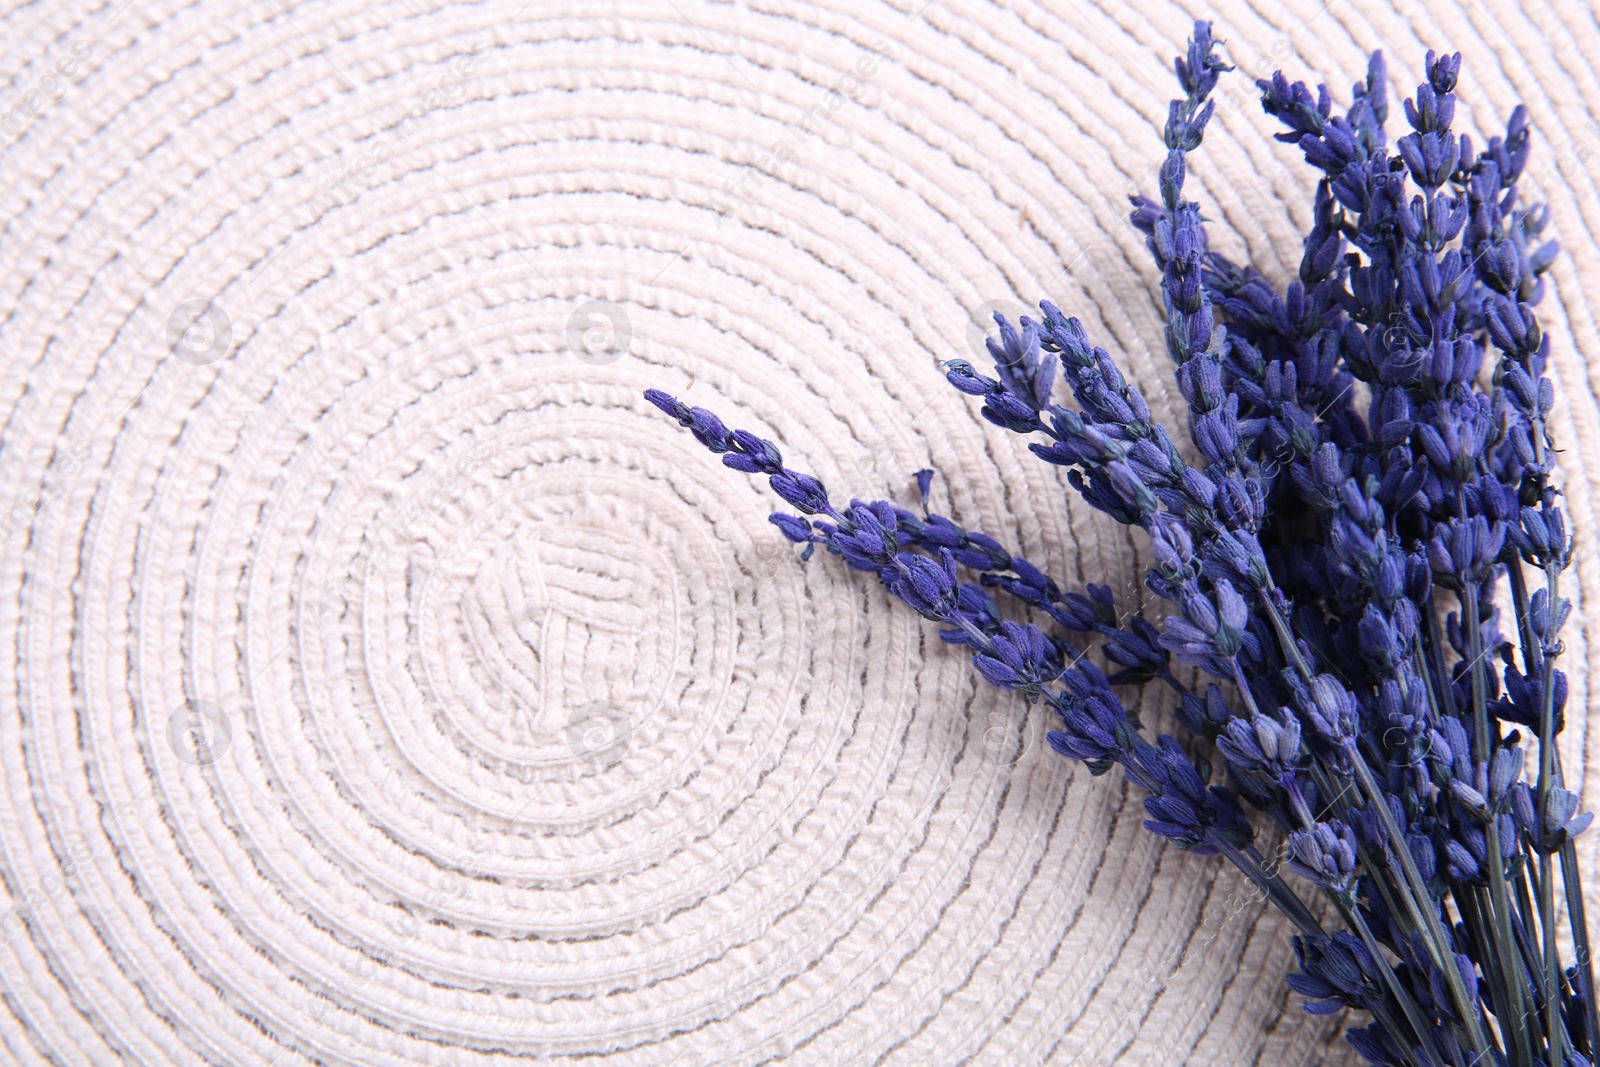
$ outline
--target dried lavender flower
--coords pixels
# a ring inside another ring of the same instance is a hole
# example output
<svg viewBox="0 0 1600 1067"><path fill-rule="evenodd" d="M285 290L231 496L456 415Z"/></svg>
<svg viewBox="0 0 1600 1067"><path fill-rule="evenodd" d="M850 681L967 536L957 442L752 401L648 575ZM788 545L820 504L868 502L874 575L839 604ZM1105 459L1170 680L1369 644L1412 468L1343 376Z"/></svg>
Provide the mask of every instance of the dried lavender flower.
<svg viewBox="0 0 1600 1067"><path fill-rule="evenodd" d="M1183 197L1189 154L1201 148L1224 63L1209 24L1200 21L1174 69L1182 95L1169 105L1156 199L1133 196L1130 216L1160 273L1166 347L1186 410L1191 462L1105 349L1050 301L1014 324L997 315L993 378L960 359L944 364L949 384L980 401L984 420L1019 435L1093 507L1144 533L1154 560L1142 576L1162 619L1121 618L1106 587L1066 590L1040 567L927 508L931 471L917 472L921 516L882 500L836 508L818 480L785 467L777 446L655 389L645 395L733 469L762 476L800 515L772 516L784 537L874 573L892 595L942 627L941 639L966 649L983 680L1052 710L1051 748L1102 775L1116 768L1146 792L1147 829L1191 851L1225 856L1295 923L1298 971L1287 978L1312 1013L1365 1012L1346 1038L1370 1063L1434 1067L1593 1064L1600 1035L1583 891L1573 841L1593 820L1565 784L1558 747L1569 686L1557 662L1571 605L1559 588L1574 551L1556 488L1548 337L1535 313L1557 245L1541 238L1548 211L1517 196L1531 148L1527 112L1520 106L1481 150L1454 126L1462 56L1427 53L1424 80L1401 107L1410 131L1389 144L1386 62L1376 51L1342 115L1329 92L1276 74L1257 83L1264 107L1318 175L1298 275L1280 290L1262 271L1211 251L1199 204ZM1164 734L1149 742L1115 686L1156 680L1174 690L1190 746ZM1340 924L1330 932L1262 854L1241 800L1286 841L1288 866ZM1558 861L1575 964L1562 966L1555 894ZM1513 613L1500 618L1502 581Z"/></svg>

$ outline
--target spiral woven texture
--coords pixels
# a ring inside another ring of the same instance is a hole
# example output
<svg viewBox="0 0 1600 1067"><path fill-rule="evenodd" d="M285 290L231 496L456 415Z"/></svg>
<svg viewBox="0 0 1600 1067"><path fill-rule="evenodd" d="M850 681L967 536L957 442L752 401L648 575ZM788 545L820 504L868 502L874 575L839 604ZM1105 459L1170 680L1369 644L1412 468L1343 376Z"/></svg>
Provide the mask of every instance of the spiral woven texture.
<svg viewBox="0 0 1600 1067"><path fill-rule="evenodd" d="M910 472L936 468L934 506L1044 562L1067 585L1106 580L1134 607L1143 549L944 384L936 361L979 352L987 315L1051 297L1117 355L1177 431L1154 269L1125 216L1128 192L1153 193L1174 56L1196 16L1212 18L1234 64L1186 191L1203 204L1218 246L1287 282L1310 218L1311 177L1257 106L1251 80L1279 68L1347 95L1370 48L1385 47L1400 94L1416 83L1426 47L1465 53L1459 126L1491 133L1525 100L1536 130L1528 192L1550 203L1563 248L1544 303L1570 522L1579 539L1566 762L1574 778L1600 758L1586 728L1600 450L1600 335L1595 322L1600 27L1585 3L1506 0L1219 4L829 0L446 3L441 0L36 0L0 15L0 354L0 1063L92 1065L1011 1065L1352 1062L1335 1020L1307 1018L1285 986L1290 934L1229 867L1161 845L1118 774L1093 779L1042 744L1043 715L977 682L963 656L869 582L822 558L802 564L769 524L765 484L724 469L639 395L660 386L775 441L839 495L915 500Z"/></svg>

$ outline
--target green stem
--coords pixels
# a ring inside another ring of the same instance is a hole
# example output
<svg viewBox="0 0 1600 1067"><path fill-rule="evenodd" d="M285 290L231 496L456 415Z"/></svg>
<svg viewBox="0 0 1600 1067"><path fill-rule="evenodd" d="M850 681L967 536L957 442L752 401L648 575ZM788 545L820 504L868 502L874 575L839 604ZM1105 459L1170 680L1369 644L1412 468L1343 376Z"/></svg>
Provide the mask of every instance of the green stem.
<svg viewBox="0 0 1600 1067"><path fill-rule="evenodd" d="M1484 976L1483 987L1495 1018L1502 1021L1499 1027L1503 1041L1511 1047L1510 1019L1524 1020L1537 1017L1518 1013L1511 1003L1504 962L1493 948L1492 918L1485 888L1452 881L1452 895L1472 943L1484 947L1482 965Z"/></svg>
<svg viewBox="0 0 1600 1067"><path fill-rule="evenodd" d="M1555 941L1555 922L1551 855L1542 852L1539 858L1540 884L1539 910L1543 929L1541 934L1545 959L1546 1017L1545 1027L1548 1039L1547 1060L1549 1067L1560 1067L1564 1063L1563 1038L1558 979L1559 963Z"/></svg>
<svg viewBox="0 0 1600 1067"><path fill-rule="evenodd" d="M1440 1057L1434 1046L1432 1030L1408 989L1400 982L1384 952L1360 914L1359 907L1351 906L1346 899L1329 891L1329 896L1334 902L1347 924L1354 928L1379 966L1385 981L1399 1003L1417 1038L1418 1043L1432 1067L1442 1067Z"/></svg>
<svg viewBox="0 0 1600 1067"><path fill-rule="evenodd" d="M1441 716L1440 704L1432 680L1432 676L1422 648L1422 642L1413 643L1413 650L1414 668L1427 696L1430 712L1435 722L1441 721Z"/></svg>
<svg viewBox="0 0 1600 1067"><path fill-rule="evenodd" d="M1259 708L1236 655L1230 657L1229 661L1237 687L1243 697L1252 718L1260 714Z"/></svg>
<svg viewBox="0 0 1600 1067"><path fill-rule="evenodd" d="M1312 673L1300 651L1287 622L1279 612L1271 595L1276 591L1274 587L1270 586L1259 594L1261 602L1266 608L1268 616L1277 636L1281 647L1303 681L1309 683L1312 679Z"/></svg>
<svg viewBox="0 0 1600 1067"><path fill-rule="evenodd" d="M1263 891L1307 937L1323 938L1327 936L1319 921L1310 912L1302 900L1275 874L1265 870L1257 858L1223 841L1215 841L1215 846Z"/></svg>
<svg viewBox="0 0 1600 1067"><path fill-rule="evenodd" d="M1450 676L1445 667L1443 656L1444 643L1439 632L1439 623L1431 607L1423 616L1427 630L1427 642L1433 657L1433 674L1438 680L1441 706L1450 703Z"/></svg>
<svg viewBox="0 0 1600 1067"><path fill-rule="evenodd" d="M1538 666L1534 653L1539 646L1532 630L1529 608L1529 597L1519 555L1513 552L1509 556L1506 568L1511 587L1513 604L1523 653L1523 674L1531 678Z"/></svg>
<svg viewBox="0 0 1600 1067"><path fill-rule="evenodd" d="M1600 1033L1600 1024L1597 1020L1594 972L1580 877L1574 843L1570 837L1563 844L1560 855L1567 904L1574 942L1585 1013L1584 1023L1588 1055L1593 1058Z"/></svg>
<svg viewBox="0 0 1600 1067"><path fill-rule="evenodd" d="M1427 1059L1429 1067L1443 1067L1440 1055L1436 1050L1432 1030L1409 991L1398 979L1387 957L1355 905L1352 894L1348 889L1339 894L1324 886L1324 891L1349 926L1356 930L1379 967L1386 984L1400 1005ZM1295 814L1305 829L1314 829L1315 821L1296 788L1290 794L1299 801L1295 806ZM1408 1047L1407 1052L1408 1059L1414 1059ZM1381 883L1380 879L1374 878L1375 883Z"/></svg>
<svg viewBox="0 0 1600 1067"><path fill-rule="evenodd" d="M1460 1016L1467 1024L1477 1054L1486 1059L1490 1045L1483 1028L1478 1006L1469 998L1453 952L1448 950L1451 944L1443 929L1429 893L1386 800L1353 742L1345 744L1346 755L1355 768L1358 779L1380 817L1411 891L1400 894L1417 928L1424 933L1436 966L1445 977ZM1428 902L1425 913L1422 904Z"/></svg>
<svg viewBox="0 0 1600 1067"><path fill-rule="evenodd" d="M1491 904L1491 921L1506 999L1505 1007L1518 1019L1525 1013L1523 982L1511 980L1510 968L1516 961L1510 928L1510 907L1500 842L1497 811L1492 806L1485 830L1488 841L1488 880ZM1463 610L1462 625L1467 637L1472 700L1479 759L1491 764L1493 755L1488 719L1486 683L1483 661L1482 634L1477 581L1469 576L1464 582L1461 597ZM1529 1066L1534 1062L1526 1031L1520 1024L1511 1027L1518 1063Z"/></svg>
<svg viewBox="0 0 1600 1067"><path fill-rule="evenodd" d="M1539 769L1536 790L1540 824L1554 773L1552 664L1543 654L1532 627L1528 593L1520 554L1511 550L1505 560L1522 652L1524 675L1531 678L1537 673L1541 674L1542 688L1539 740ZM1543 981L1548 1035L1547 1061L1551 1067L1559 1067L1564 1062L1562 1048L1564 1029L1560 1026L1559 957L1555 941L1555 919L1550 855L1541 848L1538 853L1539 872L1538 910L1543 959ZM1551 574L1547 570L1547 589L1552 597ZM1530 973L1538 974L1538 969L1530 966Z"/></svg>
<svg viewBox="0 0 1600 1067"><path fill-rule="evenodd" d="M1540 645L1540 675L1542 684L1539 740L1540 756L1537 790L1536 820L1539 828L1540 870L1541 889L1539 903L1544 949L1546 986L1552 990L1557 989L1559 962L1555 942L1555 918L1551 859L1543 843L1544 814L1553 784L1555 757L1553 690L1553 662ZM1562 1065L1559 998L1553 995L1547 1002L1547 1027L1550 1035L1549 1060L1550 1067ZM1559 571L1552 563L1545 568L1547 594L1552 612L1558 603ZM1520 561L1514 567L1520 573ZM1530 622L1528 638L1532 636ZM1525 660L1530 649L1525 649Z"/></svg>
<svg viewBox="0 0 1600 1067"><path fill-rule="evenodd" d="M1431 898L1383 795L1353 742L1347 742L1345 748L1362 787L1379 813L1411 891L1400 893L1415 926L1423 932L1436 965L1445 977L1459 1012L1468 1027L1478 1063L1487 1058L1490 1044L1484 1031L1479 1007L1467 997L1464 983L1435 910ZM1272 599L1270 587L1260 597L1283 650L1302 679L1309 683L1313 676L1285 620ZM1421 901L1429 901L1426 915L1422 909Z"/></svg>
<svg viewBox="0 0 1600 1067"><path fill-rule="evenodd" d="M1510 882L1514 890L1513 903L1514 931L1526 970L1534 986L1535 999L1540 1003L1546 1002L1547 994L1543 971L1543 941L1534 941L1534 932L1541 929L1538 923L1538 912L1532 901L1538 893L1538 879L1532 867L1537 858L1524 852L1524 860ZM1534 883L1534 888L1530 891L1530 881Z"/></svg>
<svg viewBox="0 0 1600 1067"><path fill-rule="evenodd" d="M1585 1044L1584 1052L1592 1061L1600 1044L1600 1026L1595 997L1595 982L1591 946L1582 891L1581 875L1573 839L1569 835L1559 849L1569 922L1573 938L1579 982L1578 987L1585 1008L1584 1021ZM1564 777L1559 750L1553 753L1553 779L1556 786L1564 788Z"/></svg>

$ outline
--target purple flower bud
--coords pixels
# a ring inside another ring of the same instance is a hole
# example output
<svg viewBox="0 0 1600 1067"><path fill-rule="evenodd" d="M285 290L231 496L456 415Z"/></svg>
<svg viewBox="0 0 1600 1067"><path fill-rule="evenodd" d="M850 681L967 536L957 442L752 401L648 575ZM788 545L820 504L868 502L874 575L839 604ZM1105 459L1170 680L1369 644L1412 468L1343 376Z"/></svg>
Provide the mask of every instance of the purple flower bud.
<svg viewBox="0 0 1600 1067"><path fill-rule="evenodd" d="M795 543L808 543L813 540L812 525L809 521L798 517L780 513L774 513L769 516L769 521L776 525L785 538Z"/></svg>
<svg viewBox="0 0 1600 1067"><path fill-rule="evenodd" d="M1183 150L1171 149L1160 170L1158 183L1162 198L1170 211L1177 208L1185 176L1185 156ZM1174 251L1172 258L1182 258L1189 248L1185 247L1182 251Z"/></svg>
<svg viewBox="0 0 1600 1067"><path fill-rule="evenodd" d="M645 392L646 399L666 413L677 419L682 426L689 429L697 441L714 453L725 453L735 447L732 437L716 415L704 408L691 408L662 390L650 389Z"/></svg>
<svg viewBox="0 0 1600 1067"><path fill-rule="evenodd" d="M1533 793L1525 782L1517 782L1512 785L1510 792L1510 808L1520 831L1531 839L1536 840L1538 832Z"/></svg>
<svg viewBox="0 0 1600 1067"><path fill-rule="evenodd" d="M1359 645L1361 653L1383 671L1388 671L1404 660L1406 652L1400 644L1394 627L1375 603L1368 603L1359 622Z"/></svg>
<svg viewBox="0 0 1600 1067"><path fill-rule="evenodd" d="M651 388L645 391L644 395L648 401L667 414L680 419L687 413L686 406L663 390Z"/></svg>
<svg viewBox="0 0 1600 1067"><path fill-rule="evenodd" d="M1179 847L1202 854L1217 852L1219 840L1239 849L1249 843L1254 834L1232 792L1216 787L1208 788L1173 737L1161 735L1159 749L1144 748L1135 752L1140 767L1156 794L1145 801L1145 810L1153 817L1144 823L1150 831L1173 840Z"/></svg>
<svg viewBox="0 0 1600 1067"><path fill-rule="evenodd" d="M1317 824L1311 830L1299 830L1291 833L1289 840L1289 866L1304 878L1339 895L1347 893L1353 885L1357 869L1357 842L1349 827L1337 819Z"/></svg>
<svg viewBox="0 0 1600 1067"><path fill-rule="evenodd" d="M969 395L982 396L988 395L999 387L999 383L980 374L965 360L956 359L946 362L945 367L947 380L958 390Z"/></svg>
<svg viewBox="0 0 1600 1067"><path fill-rule="evenodd" d="M1055 359L1041 358L1038 324L1026 317L1021 318L1022 328L1020 332L998 312L993 315L1001 336L999 340L988 338L986 344L1009 398L1017 405L1033 415L1048 405L1056 368ZM990 403L994 404L997 398L991 397ZM1008 406L1007 415L1012 417Z"/></svg>
<svg viewBox="0 0 1600 1067"><path fill-rule="evenodd" d="M1474 787L1459 779L1452 779L1449 784L1450 793L1455 801L1474 818L1481 822L1487 822L1489 818L1488 799Z"/></svg>
<svg viewBox="0 0 1600 1067"><path fill-rule="evenodd" d="M1161 204L1141 195L1130 195L1128 199L1135 209L1129 214L1129 219L1136 229L1148 236L1153 236L1157 223L1165 217L1164 209Z"/></svg>
<svg viewBox="0 0 1600 1067"><path fill-rule="evenodd" d="M1192 467L1185 467L1182 477L1185 492L1197 503L1208 508L1214 505L1218 490L1214 482L1203 473Z"/></svg>
<svg viewBox="0 0 1600 1067"><path fill-rule="evenodd" d="M1434 92L1441 95L1451 93L1455 87L1463 56L1459 52L1446 56L1437 56L1429 49L1425 60L1428 82Z"/></svg>
<svg viewBox="0 0 1600 1067"><path fill-rule="evenodd" d="M889 585L890 592L927 618L941 620L949 616L956 603L957 589L955 563L949 549L941 549L939 563L926 557L902 553L899 558L905 570L896 572Z"/></svg>
<svg viewBox="0 0 1600 1067"><path fill-rule="evenodd" d="M1123 501L1132 509L1139 513L1148 514L1156 512L1160 508L1160 503L1127 462L1119 460L1107 464L1106 471L1112 486Z"/></svg>
<svg viewBox="0 0 1600 1067"><path fill-rule="evenodd" d="M995 391L986 396L982 413L987 420L1003 428L1020 433L1036 432L1039 428L1038 411L1029 400L1010 391Z"/></svg>
<svg viewBox="0 0 1600 1067"><path fill-rule="evenodd" d="M1007 620L1001 624L999 632L992 637L989 648L973 656L974 665L987 681L1003 689L1024 691L1031 699L1039 694L1043 687L1059 677L1064 667L1059 647L1034 626Z"/></svg>
<svg viewBox="0 0 1600 1067"><path fill-rule="evenodd" d="M1317 735L1332 745L1340 746L1352 741L1359 729L1359 707L1355 698L1333 675L1321 674L1313 678L1309 686L1296 685L1297 710Z"/></svg>
<svg viewBox="0 0 1600 1067"><path fill-rule="evenodd" d="M1446 525L1438 527L1428 548L1435 579L1448 588L1461 589L1467 583L1482 582L1498 558L1506 537L1506 524L1497 521L1491 524L1483 515L1477 515L1468 520L1453 519Z"/></svg>
<svg viewBox="0 0 1600 1067"><path fill-rule="evenodd" d="M1544 834L1541 846L1548 851L1557 851L1568 839L1577 837L1590 825L1594 817L1592 813L1579 811L1580 799L1577 795L1559 786L1553 786L1547 798L1543 823Z"/></svg>
<svg viewBox="0 0 1600 1067"><path fill-rule="evenodd" d="M821 482L809 475L784 469L770 475L769 484L779 496L806 515L825 511L829 505L828 495Z"/></svg>
<svg viewBox="0 0 1600 1067"><path fill-rule="evenodd" d="M1547 642L1553 640L1564 624L1571 610L1571 601L1564 597L1559 598L1552 609L1547 590L1538 589L1530 601L1529 618L1530 627L1536 635Z"/></svg>
<svg viewBox="0 0 1600 1067"><path fill-rule="evenodd" d="M1476 884L1483 884L1483 876L1476 857L1467 849L1455 840L1448 840L1444 843L1445 859L1452 878Z"/></svg>
<svg viewBox="0 0 1600 1067"><path fill-rule="evenodd" d="M1186 691L1181 695L1178 716L1184 727L1197 736L1212 736L1233 720L1232 712L1228 709L1219 686L1209 682L1204 699Z"/></svg>
<svg viewBox="0 0 1600 1067"><path fill-rule="evenodd" d="M1237 772L1254 772L1265 776L1275 782L1293 774L1299 755L1301 737L1299 726L1285 708L1282 719L1275 719L1266 715L1257 715L1248 721L1236 717L1226 724L1224 731L1216 740L1217 747L1227 759L1230 767Z"/></svg>
<svg viewBox="0 0 1600 1067"><path fill-rule="evenodd" d="M1512 783L1521 777L1525 762L1525 754L1520 746L1514 745L1508 748L1500 748L1495 753L1489 770L1489 798L1498 810Z"/></svg>
<svg viewBox="0 0 1600 1067"><path fill-rule="evenodd" d="M1301 971L1288 977L1289 986L1307 999L1305 1010L1314 1015L1331 1014L1345 1007L1368 1008L1382 1001L1385 989L1376 962L1361 940L1341 929L1330 937L1295 937L1294 945Z"/></svg>
<svg viewBox="0 0 1600 1067"><path fill-rule="evenodd" d="M1129 722L1126 710L1112 692L1104 675L1087 663L1081 662L1061 678L1067 692L1046 698L1062 719L1063 731L1047 733L1047 740L1057 752L1085 762L1093 774L1103 774L1115 763L1125 761L1135 750L1137 739Z"/></svg>
<svg viewBox="0 0 1600 1067"><path fill-rule="evenodd" d="M830 539L831 545L842 554L851 565L863 569L878 570L893 563L898 553L898 540L884 525L877 514L864 505L855 504L845 513L849 525L836 531Z"/></svg>

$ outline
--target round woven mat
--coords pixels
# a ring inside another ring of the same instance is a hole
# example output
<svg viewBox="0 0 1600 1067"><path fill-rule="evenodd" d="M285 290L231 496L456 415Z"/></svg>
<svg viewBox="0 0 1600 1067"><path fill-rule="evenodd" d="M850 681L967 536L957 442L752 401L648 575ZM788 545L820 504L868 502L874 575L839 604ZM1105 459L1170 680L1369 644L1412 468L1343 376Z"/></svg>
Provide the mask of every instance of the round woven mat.
<svg viewBox="0 0 1600 1067"><path fill-rule="evenodd" d="M662 386L770 438L839 494L914 499L909 472L936 468L935 506L1045 562L1063 582L1108 581L1133 605L1142 546L1064 492L1066 484L943 383L935 360L974 354L989 313L1052 297L1123 358L1175 429L1153 269L1125 217L1125 194L1152 190L1175 55L1197 13L1213 18L1235 64L1190 182L1223 247L1289 279L1309 216L1310 178L1256 106L1250 79L1278 67L1347 90L1380 43L1404 91L1429 45L1466 53L1461 124L1492 132L1525 99L1537 129L1531 191L1550 201L1564 246L1546 303L1572 527L1592 546L1600 341L1594 313L1599 29L1583 4L1464 3L1050 4L581 2L119 0L105 6L51 0L4 14L0 415L0 876L0 1063L475 1065L526 1063L904 1065L1347 1063L1336 1021L1307 1019L1285 987L1288 934L1228 868L1159 845L1119 775L1095 780L1042 745L1043 715L978 684L963 657L865 580L822 558L802 566L768 523L765 485L726 470L639 396ZM1569 588L1581 613L1567 631L1574 709L1584 709L1597 565L1586 550ZM1568 766L1596 759L1576 713Z"/></svg>

